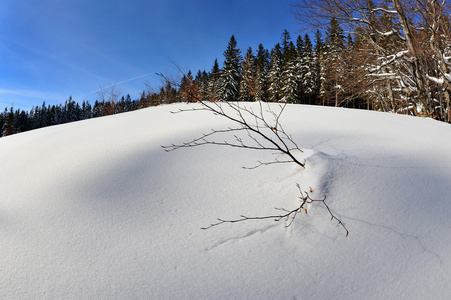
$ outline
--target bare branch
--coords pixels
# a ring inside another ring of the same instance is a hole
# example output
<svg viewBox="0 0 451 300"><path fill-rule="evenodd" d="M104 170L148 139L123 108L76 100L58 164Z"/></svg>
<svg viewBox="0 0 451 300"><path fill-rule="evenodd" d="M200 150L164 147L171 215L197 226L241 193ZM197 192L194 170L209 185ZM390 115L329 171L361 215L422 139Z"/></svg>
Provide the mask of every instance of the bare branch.
<svg viewBox="0 0 451 300"><path fill-rule="evenodd" d="M263 110L262 102L258 103L260 108L258 114L249 108L242 106L238 103L226 102L210 102L199 99L197 102L202 107L176 111L178 112L187 111L207 111L230 120L237 124L237 127L219 130L214 129L209 133L203 134L198 138L179 144L174 144L167 146L162 146L167 152L181 148L199 146L208 144L259 150L266 150L278 152L288 157L289 160L304 168L306 163L296 158L292 152L295 150L302 151L293 140L291 136L286 133L280 123L280 118L286 104L280 107L280 111L277 114L270 109L266 112L274 118L270 124ZM235 142L225 141L219 141L214 138L222 133L246 131L247 140L245 141L244 137L239 137L235 135Z"/></svg>
<svg viewBox="0 0 451 300"><path fill-rule="evenodd" d="M277 222L281 220L285 220L286 224L285 225L286 228L290 227L299 213L303 212L307 215L307 210L304 206L307 204L314 202L322 202L326 208L331 217L331 220L336 220L340 226L344 229L346 233L346 238L349 234L348 230L342 221L335 216L329 207L326 202L326 196L322 199L314 199L310 197L309 193L305 191L303 192L298 183L297 185L301 195L299 198L301 202L299 206L294 209L290 210L283 208L274 208L277 210L284 212L284 213L276 215L258 216L251 217L242 215L237 219L233 219L229 220L218 218L218 222L210 224L209 226L204 227L200 228L205 230L225 223L236 223L251 220L259 220L272 219Z"/></svg>
<svg viewBox="0 0 451 300"><path fill-rule="evenodd" d="M281 161L283 160L274 159L276 160L269 162L264 162L258 161L258 164L252 167L241 167L244 169L253 170L251 169L256 169L262 166L265 166L275 164L292 163L294 162L290 160ZM306 161L304 159L304 165Z"/></svg>

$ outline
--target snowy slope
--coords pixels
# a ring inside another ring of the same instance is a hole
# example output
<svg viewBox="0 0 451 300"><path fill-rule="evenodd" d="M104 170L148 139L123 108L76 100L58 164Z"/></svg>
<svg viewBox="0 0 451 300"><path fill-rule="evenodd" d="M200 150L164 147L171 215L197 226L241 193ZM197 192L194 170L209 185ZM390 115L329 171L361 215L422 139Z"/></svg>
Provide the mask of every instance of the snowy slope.
<svg viewBox="0 0 451 300"><path fill-rule="evenodd" d="M167 153L159 146L186 141L214 128L225 128L229 123L205 112L169 113L187 105L177 104L42 129L0 139L0 289L0 299L451 299L451 151L451 126L431 120L373 112L309 106L288 106L280 122L303 150L307 161L306 170L293 165L273 165L246 171L240 166L253 166L258 159L271 159L270 154L241 149L210 146L182 149ZM308 208L310 214L299 216L290 228L271 220L226 224L206 230L199 229L220 217L232 219L241 215L266 215L275 213L274 207L296 208L297 203L297 182L306 189L311 186L319 199L326 193L329 205L350 231L348 238L336 221L331 221L324 207L316 204Z"/></svg>

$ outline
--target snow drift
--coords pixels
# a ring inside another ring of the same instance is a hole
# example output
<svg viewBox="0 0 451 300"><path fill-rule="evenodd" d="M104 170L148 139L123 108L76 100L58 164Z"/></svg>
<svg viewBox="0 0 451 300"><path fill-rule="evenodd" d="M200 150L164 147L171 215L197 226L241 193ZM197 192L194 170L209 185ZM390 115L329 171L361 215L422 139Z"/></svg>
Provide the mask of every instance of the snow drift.
<svg viewBox="0 0 451 300"><path fill-rule="evenodd" d="M0 139L0 242L0 299L64 298L69 299L332 299L445 299L451 298L451 201L451 126L434 120L373 112L321 107L288 105L280 122L303 150L307 163L305 169L289 164L267 166L252 170L242 169L272 155L248 150L211 146L188 148L166 153L160 146L189 140L214 128L219 129L229 125L226 121L204 112L169 113L187 105L176 104L41 129ZM283 223L270 220L226 224L205 230L199 229L220 217L232 219L241 215L273 215L275 207L294 208L298 204L296 182L305 189L312 188L319 199L326 193L329 205L350 231L349 237L321 205L312 205L307 215L299 215L291 227L285 228Z"/></svg>

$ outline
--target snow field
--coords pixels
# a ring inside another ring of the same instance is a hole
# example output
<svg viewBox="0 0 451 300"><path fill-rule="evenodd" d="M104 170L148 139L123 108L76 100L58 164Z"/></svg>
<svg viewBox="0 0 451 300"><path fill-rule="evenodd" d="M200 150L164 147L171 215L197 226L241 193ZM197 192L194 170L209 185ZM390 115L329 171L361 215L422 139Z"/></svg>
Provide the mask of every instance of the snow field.
<svg viewBox="0 0 451 300"><path fill-rule="evenodd" d="M251 171L240 168L275 156L270 153L208 145L166 152L159 146L188 141L213 128L220 129L229 126L229 122L204 112L169 113L187 105L175 104L36 130L0 139L1 174L0 225L0 298L5 299L268 299L442 299L451 298L451 288L447 282L451 275L451 203L448 198L451 193L451 125L431 120L373 112L309 106L288 105L280 122L304 152L297 154L306 159L306 169L288 164L264 166ZM285 228L283 223L270 220L225 224L206 230L199 229L220 218L233 219L242 215L255 216L275 214L275 207L295 208L298 203L297 182L306 191L310 186L314 191L312 198L327 195L327 203L350 231L349 237L320 204L309 205L307 214L299 215L291 227Z"/></svg>

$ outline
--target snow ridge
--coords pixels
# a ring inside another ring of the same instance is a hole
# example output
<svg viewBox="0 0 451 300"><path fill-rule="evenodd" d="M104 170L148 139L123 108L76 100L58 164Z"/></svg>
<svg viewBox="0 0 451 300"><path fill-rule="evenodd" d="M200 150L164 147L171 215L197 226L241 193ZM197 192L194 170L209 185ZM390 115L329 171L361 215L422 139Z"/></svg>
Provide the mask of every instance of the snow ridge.
<svg viewBox="0 0 451 300"><path fill-rule="evenodd" d="M274 164L251 170L242 169L259 160L274 159L272 154L239 149L211 146L188 148L166 153L161 146L193 139L213 128L227 128L229 123L205 112L169 113L186 108L187 104L175 104L41 129L0 139L0 177L0 299L239 299L448 299L451 295L448 279L451 275L451 205L449 199L451 192L451 125L431 120L366 111L297 105L287 105L280 121L304 152L295 154L307 161L304 169L294 164ZM327 195L327 203L350 231L348 238L322 205L313 204L286 229L283 223L270 220L225 224L206 230L199 229L220 217L231 219L241 215L273 215L275 207L295 208L299 202L296 182L305 190L313 189L312 198Z"/></svg>

